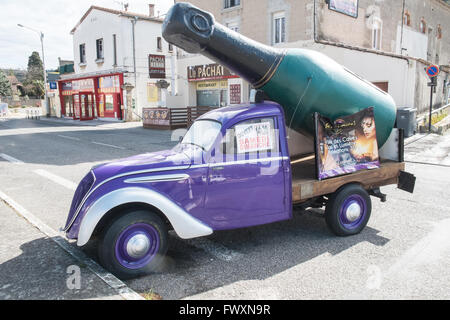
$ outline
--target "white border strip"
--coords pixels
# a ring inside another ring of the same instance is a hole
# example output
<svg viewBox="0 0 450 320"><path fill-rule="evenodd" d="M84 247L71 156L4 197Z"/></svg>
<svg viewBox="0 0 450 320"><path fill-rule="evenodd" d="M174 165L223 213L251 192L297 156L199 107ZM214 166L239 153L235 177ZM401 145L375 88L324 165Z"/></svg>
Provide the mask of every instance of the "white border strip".
<svg viewBox="0 0 450 320"><path fill-rule="evenodd" d="M77 141L81 141L79 138L73 137L62 135L56 135L59 137L71 140Z"/></svg>
<svg viewBox="0 0 450 320"><path fill-rule="evenodd" d="M90 142L97 145L105 146L118 149L125 150L125 148L123 147L113 145L109 144L102 143L93 141Z"/></svg>
<svg viewBox="0 0 450 320"><path fill-rule="evenodd" d="M0 199L9 206L14 209L17 213L42 232L64 250L81 263L86 265L89 269L122 297L126 300L145 300L143 297L131 289L123 282L112 274L108 272L95 262L84 254L81 250L77 249L70 245L66 238L62 236L31 213L23 207L1 191L0 192Z"/></svg>

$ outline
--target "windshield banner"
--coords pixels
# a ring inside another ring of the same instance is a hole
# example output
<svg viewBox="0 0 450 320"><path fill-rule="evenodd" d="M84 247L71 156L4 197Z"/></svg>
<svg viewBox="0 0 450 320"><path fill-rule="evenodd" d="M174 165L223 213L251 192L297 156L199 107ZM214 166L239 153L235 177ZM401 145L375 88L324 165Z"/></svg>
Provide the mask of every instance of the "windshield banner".
<svg viewBox="0 0 450 320"><path fill-rule="evenodd" d="M321 180L365 169L370 169L379 168L379 162L378 149L376 135L375 121L372 107L370 107L350 116L342 117L333 122L317 113L315 115L316 141L315 145L316 149L316 156L317 178Z"/></svg>

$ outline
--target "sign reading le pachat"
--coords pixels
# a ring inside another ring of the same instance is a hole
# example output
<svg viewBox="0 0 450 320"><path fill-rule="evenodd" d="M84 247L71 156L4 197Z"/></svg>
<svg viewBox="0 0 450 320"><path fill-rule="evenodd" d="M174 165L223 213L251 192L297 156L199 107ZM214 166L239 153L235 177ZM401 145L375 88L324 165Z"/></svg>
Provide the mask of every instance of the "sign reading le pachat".
<svg viewBox="0 0 450 320"><path fill-rule="evenodd" d="M350 116L342 117L332 122L328 119L323 117L318 114L315 115L316 137L317 173L317 178L320 180L361 170L379 168L379 160L375 122L372 106Z"/></svg>

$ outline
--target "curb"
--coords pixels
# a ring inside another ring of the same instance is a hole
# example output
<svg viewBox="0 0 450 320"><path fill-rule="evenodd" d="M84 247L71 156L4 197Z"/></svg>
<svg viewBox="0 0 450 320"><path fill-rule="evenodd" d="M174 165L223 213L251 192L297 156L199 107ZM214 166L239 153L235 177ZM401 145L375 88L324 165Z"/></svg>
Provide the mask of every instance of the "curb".
<svg viewBox="0 0 450 320"><path fill-rule="evenodd" d="M125 300L146 300L140 295L131 289L122 281L104 269L80 250L71 246L66 238L62 236L31 213L13 200L1 191L0 192L0 200L10 207L22 217L52 240L65 251L81 263L86 265L90 270Z"/></svg>

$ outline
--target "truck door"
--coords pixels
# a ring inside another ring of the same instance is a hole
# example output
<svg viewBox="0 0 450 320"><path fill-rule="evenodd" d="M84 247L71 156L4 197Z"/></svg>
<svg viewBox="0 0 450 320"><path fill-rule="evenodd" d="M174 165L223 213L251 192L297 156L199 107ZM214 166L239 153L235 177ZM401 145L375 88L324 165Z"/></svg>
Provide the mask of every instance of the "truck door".
<svg viewBox="0 0 450 320"><path fill-rule="evenodd" d="M216 229L228 229L244 227L288 219L288 212L285 200L285 179L276 118L256 118L238 123L227 129L220 144L216 149L215 155L210 159L209 163L205 203L205 209L211 226Z"/></svg>

